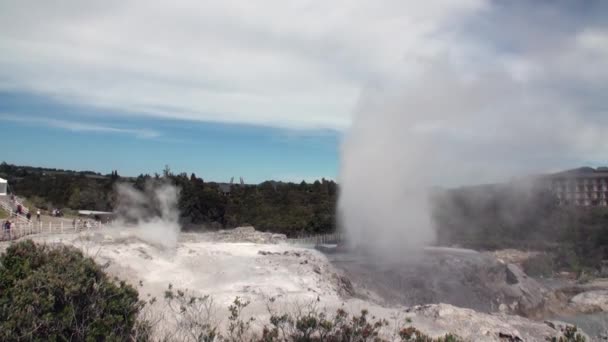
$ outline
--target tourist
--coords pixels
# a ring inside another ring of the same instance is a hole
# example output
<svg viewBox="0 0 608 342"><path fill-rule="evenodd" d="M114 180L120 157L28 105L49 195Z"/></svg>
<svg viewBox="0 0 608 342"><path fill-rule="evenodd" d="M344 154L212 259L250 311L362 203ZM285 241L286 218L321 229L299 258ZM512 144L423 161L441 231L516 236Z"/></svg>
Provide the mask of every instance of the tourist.
<svg viewBox="0 0 608 342"><path fill-rule="evenodd" d="M30 221L31 219L31 214L28 210L28 213L26 215L27 220Z"/></svg>
<svg viewBox="0 0 608 342"><path fill-rule="evenodd" d="M40 209L37 209L37 221L40 221L40 216L41 214Z"/></svg>
<svg viewBox="0 0 608 342"><path fill-rule="evenodd" d="M8 219L5 223L5 232L8 236L8 240L11 240L11 221L9 220Z"/></svg>

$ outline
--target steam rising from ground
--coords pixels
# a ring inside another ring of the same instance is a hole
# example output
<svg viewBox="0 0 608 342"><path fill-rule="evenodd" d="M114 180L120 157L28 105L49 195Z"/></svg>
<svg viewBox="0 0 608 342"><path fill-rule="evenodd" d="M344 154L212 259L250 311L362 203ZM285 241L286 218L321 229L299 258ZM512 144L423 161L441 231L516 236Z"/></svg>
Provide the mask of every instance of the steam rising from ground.
<svg viewBox="0 0 608 342"><path fill-rule="evenodd" d="M415 251L434 240L429 201L430 192L438 186L445 187L506 181L513 177L555 171L582 166L600 166L605 159L608 143L602 136L608 127L608 117L604 97L598 95L606 90L606 74L598 70L606 70L608 31L605 18L606 6L602 2L578 3L570 7L558 2L550 3L510 1L506 2L486 2L482 8L466 13L448 13L445 20L434 22L433 34L425 37L425 44L418 48L407 48L401 65L385 66L393 72L373 80L361 97L352 126L342 146L340 178L341 192L339 207L342 225L353 243L383 256L402 257L406 251ZM394 40L396 54L402 47L399 38Z"/></svg>
<svg viewBox="0 0 608 342"><path fill-rule="evenodd" d="M115 212L118 217L113 226L139 238L149 243L167 248L173 248L177 245L178 237L181 228L178 221L179 213L177 206L179 194L179 189L169 183L146 182L143 192L128 184L120 184L116 185L117 205Z"/></svg>
<svg viewBox="0 0 608 342"><path fill-rule="evenodd" d="M363 97L353 124L343 144L340 175L341 193L339 205L342 225L354 245L381 256L402 259L434 241L435 235L431 219L429 198L434 188L505 181L513 177L580 166L574 163L598 159L599 152L607 147L600 137L606 125L600 115L584 112L581 104L574 101L566 105L556 99L557 94L541 87L525 83L500 69L473 75L462 72L449 62L432 61L422 67L423 71L388 87L369 90Z"/></svg>

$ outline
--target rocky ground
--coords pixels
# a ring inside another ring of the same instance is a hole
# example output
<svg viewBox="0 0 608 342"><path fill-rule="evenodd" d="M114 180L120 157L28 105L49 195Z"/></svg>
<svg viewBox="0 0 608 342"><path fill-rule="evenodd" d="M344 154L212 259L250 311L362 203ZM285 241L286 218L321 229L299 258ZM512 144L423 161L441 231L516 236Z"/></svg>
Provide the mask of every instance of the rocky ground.
<svg viewBox="0 0 608 342"><path fill-rule="evenodd" d="M452 282L442 282L437 273L430 273L415 282L402 274L391 273L390 267L379 269L384 278L377 278L375 284L364 280L365 273L356 273L340 264L335 256L330 259L321 252L288 244L284 236L257 232L251 228L242 228L231 231L202 234L180 234L176 248L167 248L130 234L126 231L108 230L89 233L31 236L34 240L43 243L62 243L76 246L105 266L108 272L136 286L143 298L162 298L169 285L199 295L208 295L212 297L217 308L216 317L219 322L228 316L227 307L237 296L252 302L243 315L256 317L259 322L265 321L268 316L267 304L272 297L276 304L288 309L314 302L330 311L340 308L356 313L365 308L377 317L386 318L392 325L384 333L394 333L394 325L411 325L435 337L450 332L472 341L544 341L546 337L559 335L564 325L558 322L535 321L509 314L521 310L535 310L546 297L545 288L525 276L515 264L505 264L473 251L455 251L437 249L430 254L443 256L432 262ZM594 293L571 299L573 304L588 307L595 305L592 310L603 309L604 304L596 305L597 296L605 296L605 293ZM391 284L389 280L413 291L403 294L398 288L380 287L376 284ZM160 300L149 309L158 314L166 312L164 301ZM419 303L408 303L404 300L419 298ZM477 311L461 307L479 305ZM391 296L402 301L384 301ZM157 329L161 329L166 319L158 323ZM415 297L430 293L435 297ZM427 305L412 305L420 303L436 303ZM488 298L492 304L483 304ZM3 243L0 248L5 248L8 243Z"/></svg>

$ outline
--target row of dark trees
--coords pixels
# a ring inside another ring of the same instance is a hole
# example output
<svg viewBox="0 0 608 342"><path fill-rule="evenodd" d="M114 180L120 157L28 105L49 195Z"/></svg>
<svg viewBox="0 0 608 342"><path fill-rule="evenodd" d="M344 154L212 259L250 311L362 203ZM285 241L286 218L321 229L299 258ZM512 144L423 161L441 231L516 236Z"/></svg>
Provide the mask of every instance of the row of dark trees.
<svg viewBox="0 0 608 342"><path fill-rule="evenodd" d="M255 185L222 184L207 182L193 174L173 174L167 166L162 174L142 175L135 178L121 178L116 170L107 176L82 172L24 167L1 163L0 168L0 176L8 178L13 191L19 195L30 199L33 205L45 209L58 208L83 209L109 211L113 209L116 203L115 184L121 182L132 183L136 188L143 189L149 180L161 180L170 182L180 189L179 206L183 226L188 229L217 228L227 228L250 224L261 230L283 233L293 236L301 234L326 233L335 231L335 210L337 199L337 186L335 182L323 179L312 183L287 183L270 181Z"/></svg>
<svg viewBox="0 0 608 342"><path fill-rule="evenodd" d="M524 184L510 183L506 184L469 187L447 191L437 195L434 199L434 219L437 229L440 244L456 244L468 248L491 250L509 248L546 251L555 256L555 266L559 268L581 270L587 268L601 269L602 261L608 259L608 209L600 207L581 207L560 205L553 193L541 185L532 183Z"/></svg>

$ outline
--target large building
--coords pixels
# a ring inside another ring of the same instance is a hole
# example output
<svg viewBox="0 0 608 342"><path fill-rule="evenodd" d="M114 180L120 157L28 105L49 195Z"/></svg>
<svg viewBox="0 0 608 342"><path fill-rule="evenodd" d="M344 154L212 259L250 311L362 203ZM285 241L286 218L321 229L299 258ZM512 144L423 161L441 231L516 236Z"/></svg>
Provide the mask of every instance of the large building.
<svg viewBox="0 0 608 342"><path fill-rule="evenodd" d="M596 169L587 167L577 169L571 170L558 173L548 176L551 188L559 200L560 205L589 206L597 206L608 207L608 168L602 167Z"/></svg>

